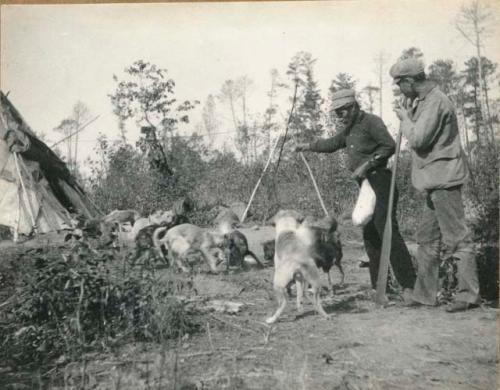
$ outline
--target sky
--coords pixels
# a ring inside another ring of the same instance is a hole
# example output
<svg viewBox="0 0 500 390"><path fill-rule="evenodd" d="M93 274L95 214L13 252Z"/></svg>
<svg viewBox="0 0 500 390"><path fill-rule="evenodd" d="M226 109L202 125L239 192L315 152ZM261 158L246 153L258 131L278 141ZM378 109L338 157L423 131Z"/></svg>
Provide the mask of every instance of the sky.
<svg viewBox="0 0 500 390"><path fill-rule="evenodd" d="M454 27L453 22L465 2L456 0L355 0L349 1L196 3L50 5L1 5L1 60L0 85L31 127L38 133L43 133L49 145L62 137L52 129L70 115L77 100L83 102L98 119L80 134L79 162L95 157L95 141L101 132L111 139L119 138L118 122L112 111L109 95L114 91L113 73L120 77L127 66L140 59L148 61L168 70L168 76L176 81L176 97L180 100L199 100L203 103L209 94L217 94L224 81L246 75L253 80L248 106L252 113L262 113L268 101L266 93L270 85L270 71L275 67L283 78L291 58L299 51L309 52L317 61L313 72L324 99L331 81L340 71L353 75L360 87L378 82L374 57L382 51L387 60L385 73L383 118L392 129L397 128L397 120L391 109L392 87L387 71L404 49L414 46L423 50L426 65L443 58L453 59L460 69L464 61L474 54L474 49ZM500 39L496 30L484 44L484 55L500 64ZM201 104L191 115L191 124L180 129L186 134L192 134L200 120ZM500 17L500 1L486 0L496 18ZM138 130L129 126L127 137L132 142L138 138ZM231 131L230 122L223 120L221 131ZM220 114L230 116L219 103Z"/></svg>

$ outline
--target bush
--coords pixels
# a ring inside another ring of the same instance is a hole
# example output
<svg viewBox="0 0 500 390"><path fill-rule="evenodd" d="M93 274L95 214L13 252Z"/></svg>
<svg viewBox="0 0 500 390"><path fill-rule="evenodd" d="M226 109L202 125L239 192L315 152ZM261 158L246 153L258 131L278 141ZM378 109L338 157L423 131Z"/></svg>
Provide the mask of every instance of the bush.
<svg viewBox="0 0 500 390"><path fill-rule="evenodd" d="M480 154L474 158L471 164L471 179L466 194L470 203L472 232L474 241L477 245L476 250L479 278L482 298L493 301L498 301L499 293L498 287L499 273L499 250L498 246L499 240L499 171L498 154L495 145L490 144L483 147Z"/></svg>
<svg viewBox="0 0 500 390"><path fill-rule="evenodd" d="M128 266L127 254L121 254L111 248L100 246L99 241L85 238L71 246L59 249L42 248L29 252L14 261L19 267L19 281L16 287L16 302L6 312L9 321L0 332L0 358L16 365L28 363L43 364L62 355L71 360L76 359L85 351L112 348L118 341L143 340L159 342L193 332L198 328L195 320L186 311L183 303L175 297L181 283L166 282L159 279L153 268ZM182 287L189 294L189 288Z"/></svg>

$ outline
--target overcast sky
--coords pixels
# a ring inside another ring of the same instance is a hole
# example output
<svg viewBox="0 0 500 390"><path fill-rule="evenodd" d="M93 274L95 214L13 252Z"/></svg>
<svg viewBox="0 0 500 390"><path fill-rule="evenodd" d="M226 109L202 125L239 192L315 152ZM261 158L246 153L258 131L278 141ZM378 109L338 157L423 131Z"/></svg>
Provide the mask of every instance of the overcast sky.
<svg viewBox="0 0 500 390"><path fill-rule="evenodd" d="M339 71L352 74L360 87L377 83L374 59L382 49L388 59L387 70L405 48L415 46L423 50L427 65L439 58L451 58L462 68L463 62L475 53L473 47L464 40L453 26L453 21L464 2L456 0L364 0L356 1L226 3L129 4L99 5L1 5L1 87L35 131L44 132L49 140L56 141L61 137L51 130L70 114L75 103L79 100L86 104L93 115L100 115L99 119L83 132L80 159L92 156L95 139L100 131L112 139L119 137L118 128L108 96L114 89L113 73L119 76L127 65L140 58L167 69L176 83L177 99L197 99L204 102L208 94L217 94L224 80L247 75L253 82L249 106L255 113L267 104L266 92L270 85L270 70L275 67L284 78L289 60L299 51L308 51L316 58L315 75L324 98L331 81ZM496 30L484 47L485 55L495 62L500 63L500 41ZM384 120L394 128L397 123L390 107L391 82L387 76ZM496 16L500 16L500 1L487 1ZM128 135L133 141L138 135L132 130ZM193 131L196 123L192 124L185 132ZM198 122L199 113L192 116Z"/></svg>

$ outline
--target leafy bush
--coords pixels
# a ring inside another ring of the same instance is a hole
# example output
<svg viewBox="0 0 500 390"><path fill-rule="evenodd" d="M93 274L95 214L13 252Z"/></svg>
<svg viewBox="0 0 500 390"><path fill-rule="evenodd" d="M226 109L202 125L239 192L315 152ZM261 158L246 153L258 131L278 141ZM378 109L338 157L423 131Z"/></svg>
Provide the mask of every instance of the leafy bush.
<svg viewBox="0 0 500 390"><path fill-rule="evenodd" d="M19 281L16 287L16 302L6 312L9 321L0 334L0 359L17 364L32 363L44 363L62 355L69 359L75 359L85 351L111 348L121 340L146 340L160 342L168 338L176 337L196 331L197 324L185 309L184 304L175 297L181 285L185 294L190 292L183 282L161 281L152 267L130 267L126 254L121 254L111 248L101 246L98 240L84 238L68 248L42 248L29 252L15 260L19 267Z"/></svg>
<svg viewBox="0 0 500 390"><path fill-rule="evenodd" d="M475 156L471 164L471 177L470 184L467 189L467 197L471 202L471 222L473 238L476 245L476 252L481 293L484 299L498 301L499 293L498 289L499 271L499 250L498 246L499 240L499 171L498 154L495 145L491 144L483 147L480 155Z"/></svg>

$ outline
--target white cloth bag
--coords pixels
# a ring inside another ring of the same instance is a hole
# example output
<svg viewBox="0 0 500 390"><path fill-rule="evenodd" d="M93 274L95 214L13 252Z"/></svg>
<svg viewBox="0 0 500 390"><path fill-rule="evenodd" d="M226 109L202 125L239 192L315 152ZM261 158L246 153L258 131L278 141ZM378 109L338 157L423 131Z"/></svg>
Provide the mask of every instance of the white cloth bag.
<svg viewBox="0 0 500 390"><path fill-rule="evenodd" d="M375 207L376 201L376 195L367 179L364 179L362 183L356 203L352 213L352 221L355 226L364 226L372 219Z"/></svg>

